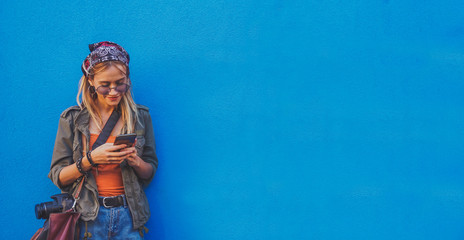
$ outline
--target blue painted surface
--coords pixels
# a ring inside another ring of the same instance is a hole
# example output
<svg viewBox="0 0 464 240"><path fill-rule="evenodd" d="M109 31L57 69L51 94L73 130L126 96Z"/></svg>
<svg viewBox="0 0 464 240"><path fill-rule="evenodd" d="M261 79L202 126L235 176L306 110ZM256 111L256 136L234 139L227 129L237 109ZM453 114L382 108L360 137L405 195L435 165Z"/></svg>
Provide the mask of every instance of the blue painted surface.
<svg viewBox="0 0 464 240"><path fill-rule="evenodd" d="M33 208L36 203L45 201L58 190L47 177L59 115L62 110L75 103L81 62L88 53L86 44L104 40L114 41L124 46L131 55L131 71L136 102L150 106L154 123L160 166L154 181L147 190L152 210L147 239L462 239L464 235L463 119L464 81L464 22L462 1L361 0L356 1L153 1L129 3L125 1L80 1L76 3L45 1L4 1L0 3L0 67L2 78L0 125L4 126L0 151L0 225L3 235L16 239L28 239L43 222L35 219Z"/></svg>

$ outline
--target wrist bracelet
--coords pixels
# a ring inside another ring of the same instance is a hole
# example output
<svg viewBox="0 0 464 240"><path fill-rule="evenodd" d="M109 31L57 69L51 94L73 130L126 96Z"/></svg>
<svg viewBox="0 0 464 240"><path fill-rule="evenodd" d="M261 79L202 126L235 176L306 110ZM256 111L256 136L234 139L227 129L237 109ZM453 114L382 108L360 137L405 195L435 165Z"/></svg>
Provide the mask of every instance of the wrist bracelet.
<svg viewBox="0 0 464 240"><path fill-rule="evenodd" d="M83 157L79 158L76 162L76 166L79 172L85 175L87 174L84 170L83 172L82 165L82 161Z"/></svg>
<svg viewBox="0 0 464 240"><path fill-rule="evenodd" d="M96 165L94 161L92 159L91 155L91 151L88 151L86 155L88 160L92 167L94 167Z"/></svg>

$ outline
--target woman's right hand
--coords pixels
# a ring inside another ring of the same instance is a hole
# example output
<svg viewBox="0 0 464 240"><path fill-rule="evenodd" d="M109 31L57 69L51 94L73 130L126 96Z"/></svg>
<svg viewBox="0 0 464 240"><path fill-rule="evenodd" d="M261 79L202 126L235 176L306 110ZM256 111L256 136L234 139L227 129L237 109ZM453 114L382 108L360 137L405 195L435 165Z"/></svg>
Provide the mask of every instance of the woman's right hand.
<svg viewBox="0 0 464 240"><path fill-rule="evenodd" d="M134 151L130 150L125 150L126 146L125 144L117 145L113 145L113 143L106 143L102 145L91 151L91 157L95 164L120 164L123 160L127 158L127 155L129 155Z"/></svg>

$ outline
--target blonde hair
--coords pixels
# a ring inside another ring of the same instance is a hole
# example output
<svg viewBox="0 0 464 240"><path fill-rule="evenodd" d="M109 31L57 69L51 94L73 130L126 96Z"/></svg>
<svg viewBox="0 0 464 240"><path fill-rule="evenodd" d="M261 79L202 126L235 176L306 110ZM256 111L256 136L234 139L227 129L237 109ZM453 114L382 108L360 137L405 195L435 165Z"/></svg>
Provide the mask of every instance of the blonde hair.
<svg viewBox="0 0 464 240"><path fill-rule="evenodd" d="M96 101L97 97L96 93L91 93L89 80L93 80L94 75L105 70L106 69L111 66L114 66L126 76L129 86L131 82L129 76L129 68L121 62L115 61L107 61L95 65L94 67L89 70L88 76L83 75L80 80L79 84L79 88L76 100L78 104L81 109L86 107L92 119L97 123L97 127L101 129L103 128L103 124L100 113L96 105ZM121 116L123 122L123 126L121 130L120 134L133 133L135 132L135 124L137 121L137 108L135 103L133 99L131 90L130 90L123 94L120 102L118 106Z"/></svg>

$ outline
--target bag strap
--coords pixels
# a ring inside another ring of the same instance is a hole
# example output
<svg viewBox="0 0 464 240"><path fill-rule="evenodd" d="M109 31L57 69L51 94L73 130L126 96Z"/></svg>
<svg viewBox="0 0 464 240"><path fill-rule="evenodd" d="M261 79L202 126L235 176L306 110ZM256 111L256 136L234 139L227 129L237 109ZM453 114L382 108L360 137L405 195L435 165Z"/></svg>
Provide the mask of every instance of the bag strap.
<svg viewBox="0 0 464 240"><path fill-rule="evenodd" d="M80 193L82 189L85 178L83 176L80 181L79 185L75 191L74 195L73 196L76 201L79 197Z"/></svg>
<svg viewBox="0 0 464 240"><path fill-rule="evenodd" d="M81 190L82 190L83 184L85 180L85 175L81 177L76 180L79 181L79 184L77 188L72 196L74 200L73 206L68 210L65 212L76 212L75 207L79 198Z"/></svg>
<svg viewBox="0 0 464 240"><path fill-rule="evenodd" d="M114 127L118 121L120 116L119 112L115 109L112 113L98 137L94 144L92 145L92 149L94 149L105 143L109 137Z"/></svg>

